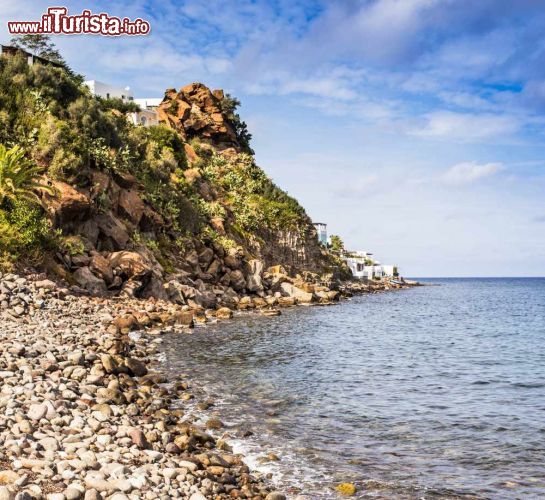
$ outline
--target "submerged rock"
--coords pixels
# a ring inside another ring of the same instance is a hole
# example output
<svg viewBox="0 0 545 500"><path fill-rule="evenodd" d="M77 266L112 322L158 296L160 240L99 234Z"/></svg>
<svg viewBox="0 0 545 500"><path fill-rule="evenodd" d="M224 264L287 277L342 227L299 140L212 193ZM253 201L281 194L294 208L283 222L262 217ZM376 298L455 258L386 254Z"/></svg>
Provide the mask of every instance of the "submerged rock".
<svg viewBox="0 0 545 500"><path fill-rule="evenodd" d="M335 488L337 492L338 492L342 495L347 496L352 496L356 494L357 490L356 486L352 483L342 483L338 485Z"/></svg>

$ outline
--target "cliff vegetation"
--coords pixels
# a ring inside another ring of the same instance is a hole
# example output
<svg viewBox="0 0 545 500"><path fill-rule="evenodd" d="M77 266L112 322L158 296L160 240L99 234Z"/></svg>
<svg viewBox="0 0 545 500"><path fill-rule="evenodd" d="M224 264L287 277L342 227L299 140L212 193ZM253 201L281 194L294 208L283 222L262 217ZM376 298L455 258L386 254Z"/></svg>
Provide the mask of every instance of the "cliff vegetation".
<svg viewBox="0 0 545 500"><path fill-rule="evenodd" d="M116 99L100 99L92 96L79 77L63 68L39 64L29 66L22 56L1 56L0 61L0 256L2 269L25 264L41 265L94 293L121 292L163 298L174 293L168 284L172 279L218 297L230 291L262 292L262 284L253 282L251 276L263 276L263 268L280 265L288 274L331 271L332 260L317 241L314 226L299 203L276 185L255 162L246 125L237 113L238 100L220 91L212 91L198 82L179 89L168 89L158 111L161 125L149 127L135 126L127 120L126 113L136 109ZM26 172L14 188L14 170ZM19 196L5 195L16 188ZM261 262L256 272L254 261Z"/></svg>

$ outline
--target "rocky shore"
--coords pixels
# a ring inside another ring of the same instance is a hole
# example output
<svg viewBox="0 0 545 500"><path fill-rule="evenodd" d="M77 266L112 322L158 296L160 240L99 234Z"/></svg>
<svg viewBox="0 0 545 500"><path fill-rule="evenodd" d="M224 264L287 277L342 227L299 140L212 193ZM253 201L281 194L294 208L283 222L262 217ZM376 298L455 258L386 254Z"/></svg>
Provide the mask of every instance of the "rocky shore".
<svg viewBox="0 0 545 500"><path fill-rule="evenodd" d="M78 294L78 287L63 287L38 274L22 276L7 274L0 277L0 483L0 500L46 499L63 500L188 498L192 500L231 498L282 500L285 495L271 490L267 478L251 474L242 457L234 454L226 442L215 438L185 415L184 405L193 398L190 380L166 380L160 371L152 371L160 333L166 329L188 331L196 321L205 322L209 317L228 318L234 313L228 308L207 311L156 299L100 298ZM238 309L259 308L266 314L280 314L276 306L294 305L298 300L282 296L274 299L239 298ZM369 290L370 285L352 284L343 287L333 298ZM373 284L377 290L390 286Z"/></svg>

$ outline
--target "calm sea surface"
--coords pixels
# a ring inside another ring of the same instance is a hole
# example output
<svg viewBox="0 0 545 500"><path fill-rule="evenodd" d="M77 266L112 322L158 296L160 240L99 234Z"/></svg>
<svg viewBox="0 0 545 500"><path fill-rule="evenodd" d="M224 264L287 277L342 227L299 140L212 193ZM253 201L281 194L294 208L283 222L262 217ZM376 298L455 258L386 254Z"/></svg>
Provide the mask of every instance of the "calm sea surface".
<svg viewBox="0 0 545 500"><path fill-rule="evenodd" d="M244 452L253 466L270 473L284 490L298 487L310 498L336 498L332 486L346 480L357 484L359 498L545 498L545 279L434 279L440 285L358 297L334 307L293 308L279 317L241 316L230 322L197 329L192 335L167 335L163 348L168 371L187 374L196 379L216 402L215 408L228 428L236 451ZM261 463L268 452L276 453L281 461ZM240 438L242 431L252 431L251 437Z"/></svg>

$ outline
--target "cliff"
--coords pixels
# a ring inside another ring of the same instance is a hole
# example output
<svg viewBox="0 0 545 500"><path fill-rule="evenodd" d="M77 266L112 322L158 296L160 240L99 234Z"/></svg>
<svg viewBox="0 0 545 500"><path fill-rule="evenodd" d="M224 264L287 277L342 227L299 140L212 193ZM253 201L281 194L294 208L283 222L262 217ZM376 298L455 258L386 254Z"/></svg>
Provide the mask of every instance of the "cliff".
<svg viewBox="0 0 545 500"><path fill-rule="evenodd" d="M264 297L274 294L288 296L298 293L280 292L282 283L296 283L298 275L319 274L329 269L330 258L317 241L314 228L307 214L297 201L278 188L255 162L249 146L250 135L236 111L236 101L199 83L167 90L158 112L162 124L151 128L135 127L128 123L119 104L97 100L61 69L49 67L30 67L15 58L2 58L0 80L0 116L6 125L0 136L0 142L24 143L29 157L44 169L45 179L52 189L42 195L41 204L48 223L48 231L32 232L25 256L4 242L3 259L20 264L31 254L37 263L92 294L116 294L167 299L208 308L236 305L240 296L248 294ZM23 235L28 229L16 226L15 205L4 209L10 232L15 227ZM8 231L0 219L0 234ZM18 79L19 87L8 84ZM25 110L16 104L25 101Z"/></svg>

